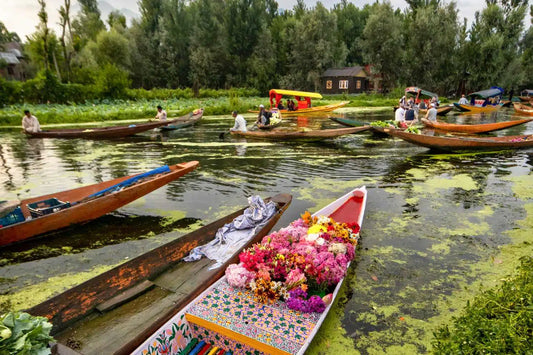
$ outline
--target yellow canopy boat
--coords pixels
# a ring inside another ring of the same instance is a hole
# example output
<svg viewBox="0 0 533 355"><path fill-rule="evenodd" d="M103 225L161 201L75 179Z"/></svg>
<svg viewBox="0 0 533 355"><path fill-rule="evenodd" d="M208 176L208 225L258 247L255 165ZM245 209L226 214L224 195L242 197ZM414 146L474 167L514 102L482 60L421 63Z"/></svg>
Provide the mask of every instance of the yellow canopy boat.
<svg viewBox="0 0 533 355"><path fill-rule="evenodd" d="M339 103L327 105L313 107L311 101L312 98L317 99L321 99L322 95L318 93L291 90L275 89L271 89L269 93L270 107L277 107L284 116L294 116L304 114L308 114L326 112L330 112L347 104L350 101L344 101ZM280 106L283 96L290 96L295 98L294 108L289 108L287 104ZM252 111L249 111L256 113L260 111Z"/></svg>

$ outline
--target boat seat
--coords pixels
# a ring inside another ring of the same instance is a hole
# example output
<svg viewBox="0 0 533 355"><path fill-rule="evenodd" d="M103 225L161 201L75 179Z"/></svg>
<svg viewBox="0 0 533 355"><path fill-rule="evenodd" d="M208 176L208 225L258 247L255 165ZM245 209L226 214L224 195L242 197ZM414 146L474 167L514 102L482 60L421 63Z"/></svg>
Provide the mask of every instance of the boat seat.
<svg viewBox="0 0 533 355"><path fill-rule="evenodd" d="M109 311L127 302L132 299L137 297L150 289L156 285L148 280L144 280L138 284L101 303L96 306L96 310L102 313Z"/></svg>

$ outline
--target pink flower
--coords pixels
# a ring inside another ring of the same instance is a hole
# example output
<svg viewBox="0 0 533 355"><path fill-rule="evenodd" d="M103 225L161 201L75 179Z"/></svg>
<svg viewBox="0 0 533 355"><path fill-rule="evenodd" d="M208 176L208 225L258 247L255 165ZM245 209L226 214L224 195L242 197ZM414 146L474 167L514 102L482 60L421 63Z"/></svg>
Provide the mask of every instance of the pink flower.
<svg viewBox="0 0 533 355"><path fill-rule="evenodd" d="M250 282L255 279L255 273L247 270L242 264L230 264L227 269L225 273L229 284L234 287L238 287L243 288L248 286Z"/></svg>

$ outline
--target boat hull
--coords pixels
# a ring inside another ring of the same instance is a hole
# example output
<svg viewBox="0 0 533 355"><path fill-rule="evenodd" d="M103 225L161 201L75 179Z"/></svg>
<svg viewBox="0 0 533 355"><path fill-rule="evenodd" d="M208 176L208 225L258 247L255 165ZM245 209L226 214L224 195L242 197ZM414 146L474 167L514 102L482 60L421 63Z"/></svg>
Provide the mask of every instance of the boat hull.
<svg viewBox="0 0 533 355"><path fill-rule="evenodd" d="M533 107L518 103L514 103L514 109L516 113L523 115L533 116Z"/></svg>
<svg viewBox="0 0 533 355"><path fill-rule="evenodd" d="M192 126L196 123L202 118L203 114L203 109L202 112L197 114L189 113L188 115L176 118L170 118L169 120L171 123L165 126L161 126L160 129L163 130L167 131L185 128Z"/></svg>
<svg viewBox="0 0 533 355"><path fill-rule="evenodd" d="M112 193L77 204L60 211L0 228L0 246L24 240L34 236L94 219L119 208L157 189L195 169L199 164L196 160L168 167L172 170L163 175L125 188L117 192ZM20 204L23 215L26 219L30 214L27 204L54 198L67 202L73 202L82 200L92 194L117 184L134 176L134 175L115 179L105 182L74 189L22 200Z"/></svg>
<svg viewBox="0 0 533 355"><path fill-rule="evenodd" d="M494 123L478 124L467 125L463 124L453 124L441 122L434 122L426 120L423 120L424 125L428 127L443 131L453 132L468 133L485 133L504 129L518 125L526 123L532 120L533 119L525 119L512 121L498 122Z"/></svg>
<svg viewBox="0 0 533 355"><path fill-rule="evenodd" d="M308 140L318 140L338 137L344 135L356 133L370 129L370 126L364 126L360 127L333 129L304 131L283 131L279 130L263 131L249 131L245 132L237 131L232 131L231 134L235 136L250 138L270 139L279 140L301 140L299 139Z"/></svg>
<svg viewBox="0 0 533 355"><path fill-rule="evenodd" d="M475 106L467 104L464 104L454 103L455 108L462 112L479 113L496 111L502 107L501 105L490 105L479 107L481 106Z"/></svg>
<svg viewBox="0 0 533 355"><path fill-rule="evenodd" d="M421 146L437 150L446 151L469 151L482 150L505 149L515 149L533 147L533 135L515 136L493 137L479 138L459 137L432 136L420 134L416 134L389 128L374 128L394 137L400 138L408 142Z"/></svg>

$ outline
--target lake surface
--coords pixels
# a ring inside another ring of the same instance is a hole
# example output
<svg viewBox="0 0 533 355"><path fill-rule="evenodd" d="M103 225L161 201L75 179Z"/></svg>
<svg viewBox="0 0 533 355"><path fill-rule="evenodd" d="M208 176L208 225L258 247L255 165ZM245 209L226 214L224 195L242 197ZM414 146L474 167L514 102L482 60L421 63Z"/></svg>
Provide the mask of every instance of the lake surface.
<svg viewBox="0 0 533 355"><path fill-rule="evenodd" d="M533 218L533 149L482 153L440 154L399 140L375 136L368 132L315 143L290 143L234 138L227 135L221 140L219 134L233 125L233 118L228 117L205 117L194 128L166 133L153 132L121 140L92 140L28 139L17 130L0 129L0 200L22 199L142 172L167 164L198 160L201 164L195 171L113 213L86 224L55 233L48 237L2 249L0 259L0 311L10 308L24 309L106 270L246 205L248 196L255 194L265 197L280 193L292 193L293 202L274 229L285 226L306 210L313 212L355 187L366 185L369 195L358 255L345 282L339 299L316 338L309 353L425 353L431 349L432 331L458 313L474 294L495 284L514 269L520 256L532 254ZM447 114L447 122L471 123L518 119L510 108L487 116ZM287 119L284 125L293 127L332 128L339 126L326 118L297 117ZM345 113L345 116L365 121L393 119L393 113ZM496 133L499 135L533 134L533 122ZM249 125L255 117L246 115Z"/></svg>

